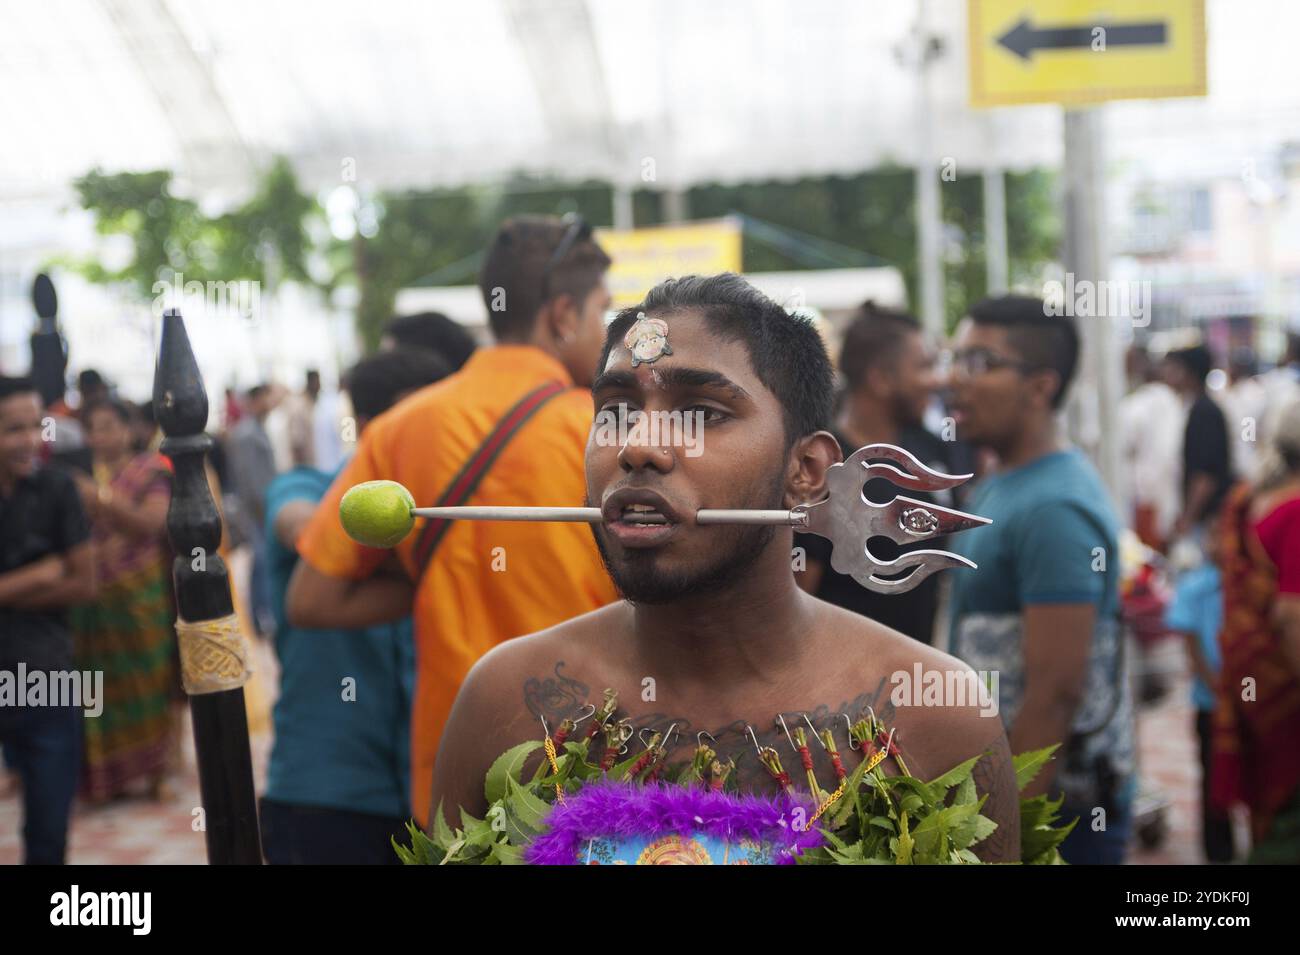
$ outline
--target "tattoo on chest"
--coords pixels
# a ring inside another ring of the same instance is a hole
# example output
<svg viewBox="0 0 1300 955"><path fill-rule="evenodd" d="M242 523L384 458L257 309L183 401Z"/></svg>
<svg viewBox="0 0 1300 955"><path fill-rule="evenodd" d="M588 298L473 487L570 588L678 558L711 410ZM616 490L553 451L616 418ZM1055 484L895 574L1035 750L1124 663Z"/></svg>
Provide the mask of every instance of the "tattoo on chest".
<svg viewBox="0 0 1300 955"><path fill-rule="evenodd" d="M575 716L587 703L589 695L589 686L564 674L565 661L559 661L555 664L553 676L541 679L534 677L527 680L524 685L524 702L530 712L537 717L545 717L549 725L557 725L562 718Z"/></svg>
<svg viewBox="0 0 1300 955"><path fill-rule="evenodd" d="M776 782L759 760L755 744L776 749L786 771L795 779L803 779L801 758L786 730L812 727L807 744L814 771L824 788L835 779L832 761L815 734L830 728L845 766L851 770L856 763L848 735L848 722L855 722L871 709L877 718L892 726L895 712L885 677L874 687L836 705L821 702L803 710L786 711L751 721L742 716L727 723L703 725L689 714L672 710L633 710L623 696L611 720L626 718L642 736L672 732L667 765L688 762L699 738L709 737L708 744L723 762L731 758L735 764L734 777L742 791L775 791ZM563 719L591 718L592 709L602 703L600 691L593 693L591 686L566 672L566 661L557 661L550 676L529 678L523 685L524 705L540 723L543 718L553 734ZM629 750L642 745L634 735L628 742ZM908 760L906 745L900 740L898 746ZM579 730L588 732L591 724L583 722Z"/></svg>

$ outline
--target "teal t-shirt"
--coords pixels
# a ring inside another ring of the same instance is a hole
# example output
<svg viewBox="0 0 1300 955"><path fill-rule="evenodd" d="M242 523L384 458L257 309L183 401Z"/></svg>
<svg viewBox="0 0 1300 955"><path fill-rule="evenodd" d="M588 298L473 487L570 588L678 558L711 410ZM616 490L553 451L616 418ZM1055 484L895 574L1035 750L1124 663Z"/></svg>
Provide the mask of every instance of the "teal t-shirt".
<svg viewBox="0 0 1300 955"><path fill-rule="evenodd" d="M977 563L977 569L953 571L951 652L981 673L997 673L1000 716L1008 727L1013 725L1026 689L1022 635L1022 612L1028 605L1048 603L1094 603L1097 613L1083 700L1059 757L1057 782L1072 804L1098 805L1117 797L1132 774L1134 739L1131 702L1124 657L1124 636L1119 617L1119 578L1118 523L1106 487L1083 453L1071 449L1045 455L1020 467L985 478L975 489L965 509L992 520L992 524L953 536L951 549Z"/></svg>
<svg viewBox="0 0 1300 955"><path fill-rule="evenodd" d="M1173 597L1165 612L1164 623L1168 629L1194 633L1210 669L1217 673L1220 667L1218 636L1223 620L1223 606L1220 573L1216 566L1207 562L1180 575L1176 582ZM1212 688L1197 675L1193 677L1191 699L1195 708L1201 711L1212 711L1215 707L1215 696Z"/></svg>
<svg viewBox="0 0 1300 955"><path fill-rule="evenodd" d="M359 630L300 629L287 625L284 609L286 588L298 558L296 552L282 545L272 531L281 507L294 500L321 501L336 475L301 466L275 478L268 489L266 518L267 558L276 624L275 647L281 666L280 694L273 711L275 737L270 759L266 797L279 802L346 810L400 819L409 818L409 727L415 676L413 631L410 619Z"/></svg>
<svg viewBox="0 0 1300 955"><path fill-rule="evenodd" d="M967 509L992 520L992 525L954 536L952 549L975 562L979 570L954 573L953 613L956 618L968 613L1020 612L1024 606L1037 603L1095 603L1100 617L1116 615L1119 607L1118 525L1107 490L1094 468L1081 452L1070 450L1045 455L1024 466L985 478L975 489Z"/></svg>

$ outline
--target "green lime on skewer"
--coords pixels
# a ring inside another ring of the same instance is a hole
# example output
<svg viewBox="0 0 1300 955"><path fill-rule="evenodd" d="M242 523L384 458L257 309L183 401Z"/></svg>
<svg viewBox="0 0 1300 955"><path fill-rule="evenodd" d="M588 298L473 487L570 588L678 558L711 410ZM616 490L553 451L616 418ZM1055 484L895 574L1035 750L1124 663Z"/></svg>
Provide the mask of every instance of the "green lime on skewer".
<svg viewBox="0 0 1300 955"><path fill-rule="evenodd" d="M413 509L416 505L413 497L403 485L388 479L361 483L348 490L340 501L339 510L341 522L348 535L358 542L371 547L382 548L393 547L404 539L414 525Z"/></svg>

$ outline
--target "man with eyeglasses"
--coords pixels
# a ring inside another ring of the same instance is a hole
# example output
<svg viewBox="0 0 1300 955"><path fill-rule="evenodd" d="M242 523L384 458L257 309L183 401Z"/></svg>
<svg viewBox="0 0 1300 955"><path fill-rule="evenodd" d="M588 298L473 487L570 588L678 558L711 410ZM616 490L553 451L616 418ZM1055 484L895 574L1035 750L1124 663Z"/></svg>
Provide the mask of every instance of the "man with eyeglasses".
<svg viewBox="0 0 1300 955"><path fill-rule="evenodd" d="M979 569L953 575L951 652L978 671L999 671L1000 710L1014 753L1059 743L1053 772L1043 772L1025 793L1064 795L1066 817L1080 820L1060 850L1068 863L1121 863L1132 824L1134 731L1119 618L1117 518L1100 475L1079 451L1069 448L1058 433L1057 415L1077 366L1079 337L1071 317L1048 314L1041 299L1008 295L977 303L960 325L951 364L951 408L959 437L994 453L998 467L974 489L966 509L992 519L992 525L953 539L952 549L975 561Z"/></svg>
<svg viewBox="0 0 1300 955"><path fill-rule="evenodd" d="M386 478L405 485L420 505L495 503L543 506L581 501L585 492L584 451L593 418L590 388L604 342L605 314L611 299L604 277L610 262L583 219L522 216L503 223L487 252L479 280L495 345L476 350L459 372L418 391L372 422L296 544L301 558L287 592L286 616L293 627L349 629L368 627L414 614L417 672L411 731L411 805L421 825L427 822L435 757L452 702L467 672L478 658L506 639L546 628L611 602L616 596L587 527L569 523L427 522L393 551L363 547L345 533L339 519L339 500L351 486Z"/></svg>

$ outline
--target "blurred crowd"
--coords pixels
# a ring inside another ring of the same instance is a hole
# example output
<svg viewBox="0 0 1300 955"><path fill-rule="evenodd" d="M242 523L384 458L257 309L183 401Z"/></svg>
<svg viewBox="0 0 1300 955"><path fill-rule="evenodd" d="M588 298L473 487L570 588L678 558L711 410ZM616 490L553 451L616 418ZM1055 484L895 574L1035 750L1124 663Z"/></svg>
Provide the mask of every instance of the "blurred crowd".
<svg viewBox="0 0 1300 955"><path fill-rule="evenodd" d="M159 449L163 439L150 402L132 403L95 369L82 370L68 394L46 403L30 378L0 378L4 442L0 489L0 622L7 640L0 644L0 669L12 674L38 671L102 674L95 719L83 719L79 704L27 706L4 699L0 724L7 792L21 792L24 804L26 859L31 862L62 862L66 851L66 827L73 799L78 796L92 807L123 798L170 799L167 777L180 768L179 707L184 704L174 629L176 613L166 521L171 498L172 463ZM310 475L331 477L344 457L345 440L404 393L439 379L475 347L469 334L441 314L403 316L391 322L380 353L360 362L344 377L344 393L322 394L319 373L310 371L301 394L272 383L228 391L209 457L209 484L223 518L222 557L246 548L252 555L250 575L233 583L243 629L268 639L278 631L267 554L277 539L266 509L280 486L300 485ZM406 733L403 719L385 723L398 739Z"/></svg>
<svg viewBox="0 0 1300 955"><path fill-rule="evenodd" d="M1188 648L1201 761L1204 852L1208 861L1300 859L1300 496L1300 336L1292 335L1278 366L1262 371L1248 355L1217 356L1202 342L1157 353L1134 346L1117 428L1122 450L1120 485L1112 494L1087 458L1062 438L1060 419L1079 365L1079 329L1032 297L1008 295L974 305L949 342L931 341L913 315L868 301L825 337L841 378L832 430L844 451L889 442L942 473L974 473L978 479L954 491L908 494L992 518L990 527L939 544L976 562L980 570L933 576L906 594L881 596L832 569L827 541L798 534L797 578L802 589L1002 676L998 694L1014 752L1064 741L1054 787L1081 821L1062 850L1069 862L1121 862L1141 821L1134 725L1155 692L1136 680L1150 642L1178 635ZM226 547L252 553L250 578L239 582L248 630L272 640L281 668L268 782L260 807L264 850L269 862L395 862L389 842L410 816L428 822L428 780L441 728L470 665L495 644L599 607L615 595L582 527L543 524L515 531L536 546L510 547L510 575L486 573L475 544L449 536L395 556L350 544L337 522L338 498L349 485L376 478L397 479L430 504L474 455L503 410L556 380L568 389L517 436L546 464L527 474L492 473L492 499L507 504L583 502L582 455L591 418L590 386L604 339L609 259L582 221L523 216L503 224L486 257L481 282L494 342L480 347L460 325L434 312L393 319L378 351L342 373L339 392L325 391L315 370L296 393L272 382L226 392L210 477L225 520ZM117 399L111 383L87 369L69 396L45 402L27 379L0 379L0 628L31 638L0 641L0 665L103 671L104 717L84 721L73 708L0 714L6 758L24 790L29 861L60 861L74 791L95 802L138 793L162 797L175 755L179 692L165 523L172 475L151 408ZM1227 809L1248 808L1252 845L1235 845ZM499 289L511 308L492 306Z"/></svg>
<svg viewBox="0 0 1300 955"><path fill-rule="evenodd" d="M1142 546L1132 551L1138 570L1128 579L1133 628L1145 647L1166 634L1182 636L1193 675L1192 702L1201 768L1202 848L1208 862L1230 862L1240 853L1226 809L1235 803L1249 805L1253 861L1297 861L1300 806L1296 785L1300 770L1288 740L1296 727L1296 680L1300 670L1300 569L1300 334L1291 333L1277 367L1261 371L1251 349L1236 349L1222 368L1205 343L1184 344L1157 357L1136 346L1127 355L1129 390L1121 405L1119 421L1130 527ZM1154 608L1164 610L1150 627L1141 624ZM1143 691L1156 698L1160 688L1148 680Z"/></svg>

